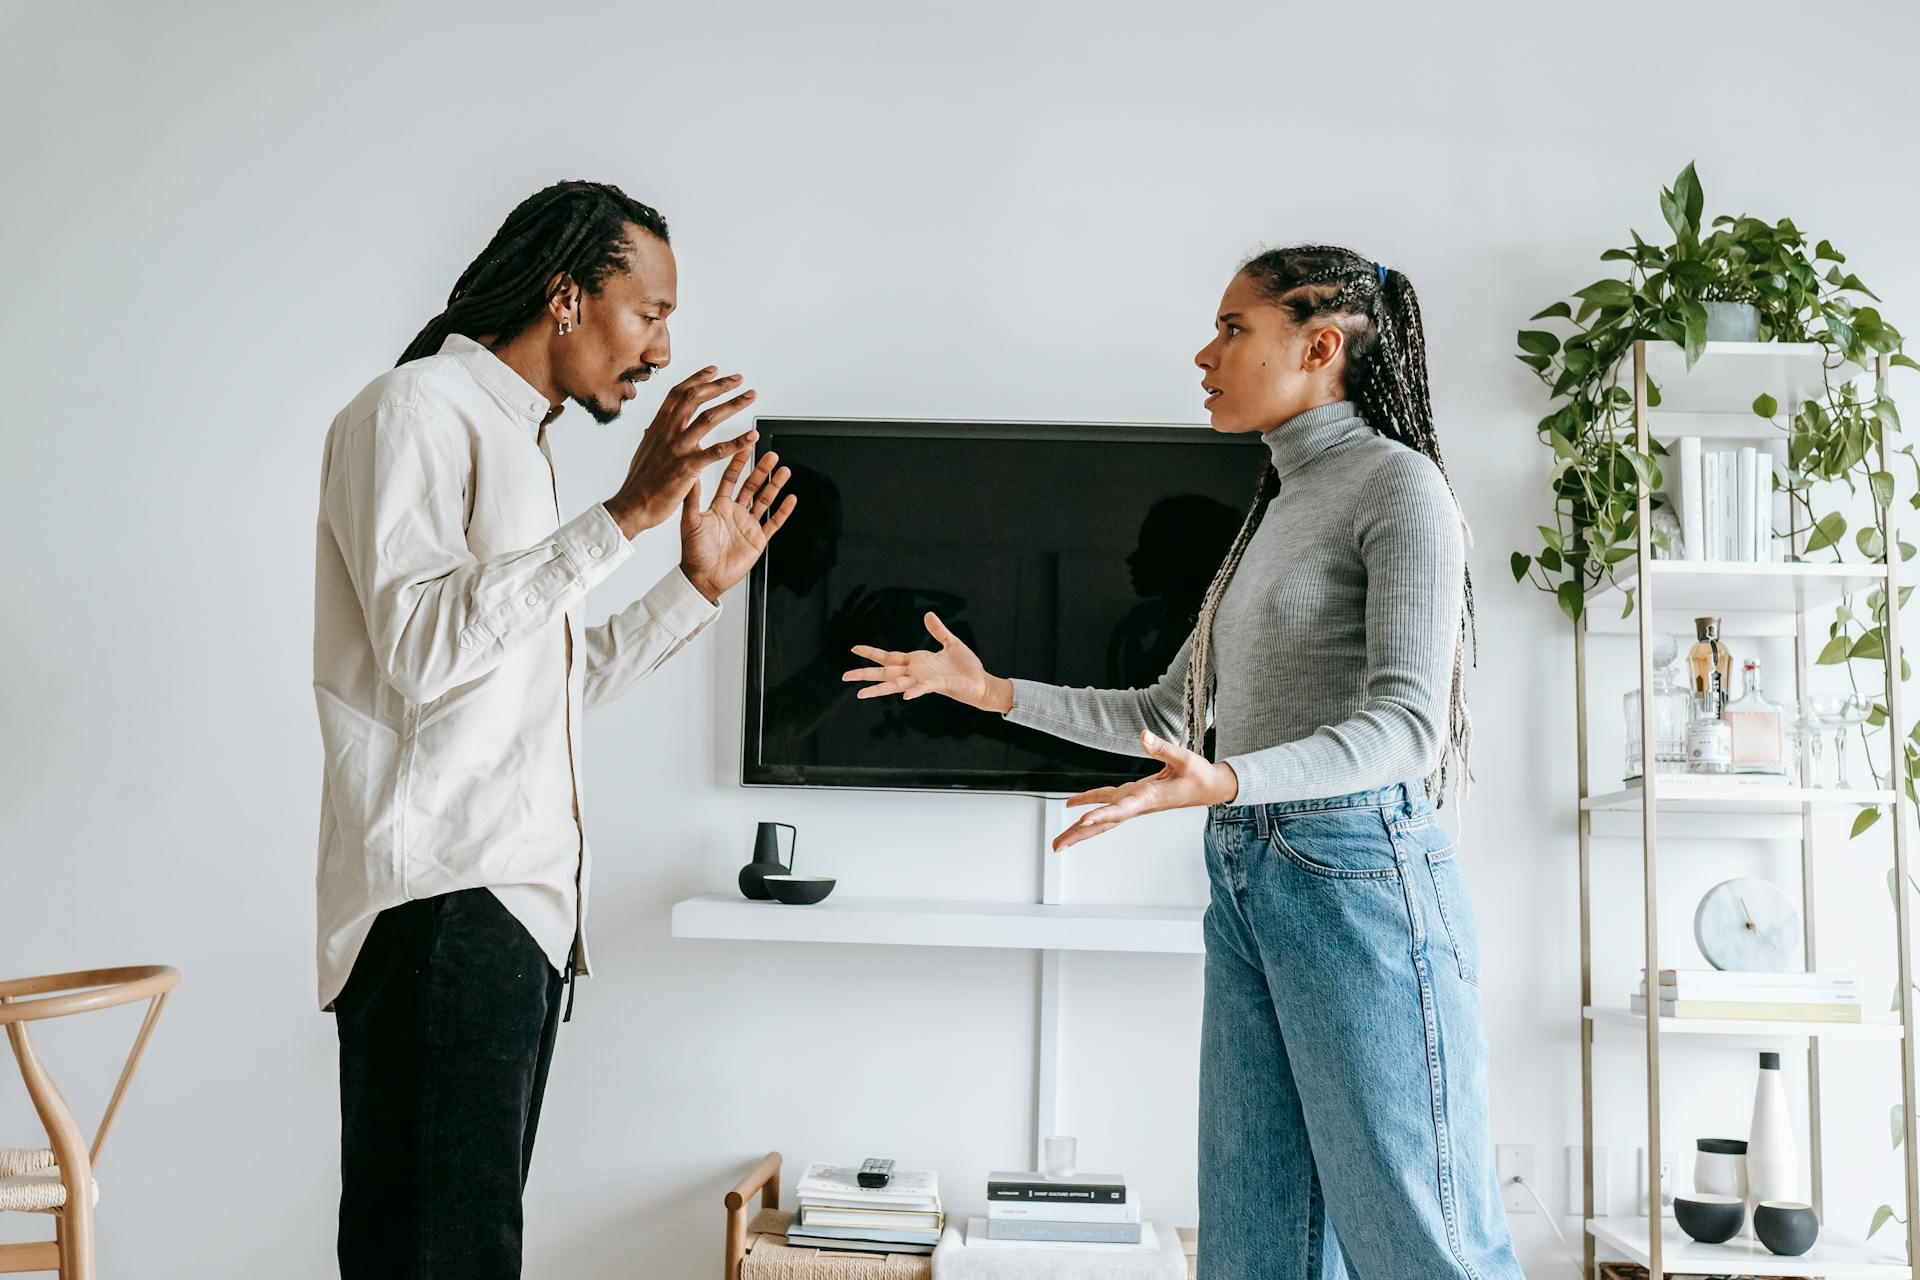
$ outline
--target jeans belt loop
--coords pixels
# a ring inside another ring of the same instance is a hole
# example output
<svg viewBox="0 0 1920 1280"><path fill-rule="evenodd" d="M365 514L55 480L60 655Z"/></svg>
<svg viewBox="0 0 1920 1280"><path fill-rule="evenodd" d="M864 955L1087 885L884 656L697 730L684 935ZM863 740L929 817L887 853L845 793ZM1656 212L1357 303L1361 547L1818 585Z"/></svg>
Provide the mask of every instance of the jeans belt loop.
<svg viewBox="0 0 1920 1280"><path fill-rule="evenodd" d="M1265 840L1269 838L1271 828L1269 810L1267 805L1262 804L1254 806L1254 816L1256 831L1259 838Z"/></svg>

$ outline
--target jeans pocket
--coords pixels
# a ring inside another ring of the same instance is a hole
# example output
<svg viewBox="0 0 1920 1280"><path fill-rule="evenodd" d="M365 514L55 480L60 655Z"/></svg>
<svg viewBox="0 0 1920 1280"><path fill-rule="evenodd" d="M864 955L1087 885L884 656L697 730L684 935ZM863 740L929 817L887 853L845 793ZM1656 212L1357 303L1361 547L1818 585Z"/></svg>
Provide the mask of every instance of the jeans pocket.
<svg viewBox="0 0 1920 1280"><path fill-rule="evenodd" d="M1456 960L1460 977L1468 983L1478 987L1480 979L1480 958L1477 930L1463 875L1451 848L1428 854L1428 863L1440 918Z"/></svg>
<svg viewBox="0 0 1920 1280"><path fill-rule="evenodd" d="M1316 811L1312 810L1276 815L1271 822L1271 848L1302 870L1322 878L1342 880L1384 880L1399 875L1395 848L1380 810L1369 808Z"/></svg>

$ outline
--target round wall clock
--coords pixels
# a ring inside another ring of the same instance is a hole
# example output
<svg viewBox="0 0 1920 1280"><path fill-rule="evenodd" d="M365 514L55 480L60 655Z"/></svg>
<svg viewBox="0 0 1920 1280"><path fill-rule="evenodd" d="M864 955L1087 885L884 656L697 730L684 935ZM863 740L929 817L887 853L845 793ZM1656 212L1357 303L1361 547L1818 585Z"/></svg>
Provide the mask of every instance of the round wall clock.
<svg viewBox="0 0 1920 1280"><path fill-rule="evenodd" d="M1727 970L1778 972L1795 969L1802 939L1800 910L1790 895L1778 885L1764 879L1748 877L1728 880L1715 886L1702 899L1695 913L1694 934L1701 952L1716 969Z"/></svg>

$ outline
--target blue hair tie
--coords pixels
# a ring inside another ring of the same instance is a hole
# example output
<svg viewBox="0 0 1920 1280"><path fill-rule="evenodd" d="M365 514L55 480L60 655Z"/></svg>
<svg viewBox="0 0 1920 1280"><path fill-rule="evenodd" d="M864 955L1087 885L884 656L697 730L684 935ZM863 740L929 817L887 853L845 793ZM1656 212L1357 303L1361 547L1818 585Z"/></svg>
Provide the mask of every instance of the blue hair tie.
<svg viewBox="0 0 1920 1280"><path fill-rule="evenodd" d="M1380 263L1375 262L1378 284L1382 286L1385 284L1388 270L1386 266Z"/></svg>

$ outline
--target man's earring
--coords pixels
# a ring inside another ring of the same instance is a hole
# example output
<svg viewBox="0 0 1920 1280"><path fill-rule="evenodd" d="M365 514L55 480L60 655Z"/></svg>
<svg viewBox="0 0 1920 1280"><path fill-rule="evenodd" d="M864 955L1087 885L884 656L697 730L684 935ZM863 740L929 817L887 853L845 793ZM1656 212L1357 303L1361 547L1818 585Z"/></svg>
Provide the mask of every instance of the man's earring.
<svg viewBox="0 0 1920 1280"><path fill-rule="evenodd" d="M573 326L568 318L563 316L558 323L558 335L565 336L569 334Z"/></svg>

